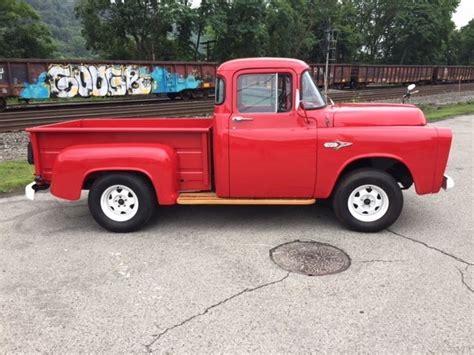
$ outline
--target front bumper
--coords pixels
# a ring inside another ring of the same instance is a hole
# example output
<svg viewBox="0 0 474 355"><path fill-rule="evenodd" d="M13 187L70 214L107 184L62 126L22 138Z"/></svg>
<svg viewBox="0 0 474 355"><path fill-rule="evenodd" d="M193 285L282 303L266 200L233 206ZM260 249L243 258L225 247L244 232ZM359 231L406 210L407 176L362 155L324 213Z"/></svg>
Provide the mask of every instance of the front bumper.
<svg viewBox="0 0 474 355"><path fill-rule="evenodd" d="M442 188L447 191L448 190L454 187L454 181L450 176L446 175L444 175L442 184Z"/></svg>

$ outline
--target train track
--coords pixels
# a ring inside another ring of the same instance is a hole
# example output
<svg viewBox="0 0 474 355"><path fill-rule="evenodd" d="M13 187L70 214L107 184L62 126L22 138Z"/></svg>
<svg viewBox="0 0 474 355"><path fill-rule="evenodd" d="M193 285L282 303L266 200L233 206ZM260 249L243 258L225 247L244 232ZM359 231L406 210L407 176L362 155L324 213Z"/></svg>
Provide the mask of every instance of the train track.
<svg viewBox="0 0 474 355"><path fill-rule="evenodd" d="M163 117L196 116L202 116L211 114L213 109L213 99L190 101L166 101L168 100L152 99L125 100L111 104L85 105L66 104L59 107L42 107L38 110L10 110L0 114L0 132L19 130L29 127L62 121L84 118L124 118ZM336 102L376 101L391 100L400 100L406 89L402 87L382 88L353 91L340 91L331 93L330 98ZM420 86L418 96L424 96L461 91L474 91L474 83L460 85L450 84L434 86Z"/></svg>
<svg viewBox="0 0 474 355"><path fill-rule="evenodd" d="M75 101L69 102L65 101L59 102L44 102L24 103L8 105L5 111L9 112L30 111L36 110L57 109L71 108L90 107L100 107L113 106L119 104L135 105L148 104L154 104L160 102L169 102L170 100L165 97L158 97L152 96L150 97L142 96L136 97L107 98L100 100L96 100L84 99L80 101Z"/></svg>
<svg viewBox="0 0 474 355"><path fill-rule="evenodd" d="M200 100L198 101L190 101L162 102L153 104L139 105L117 104L113 106L101 107L68 108L56 109L44 109L40 111L36 111L6 112L0 113L0 132L19 130L29 127L62 121L86 118L120 118L167 117L192 116L209 115L213 109L213 100Z"/></svg>
<svg viewBox="0 0 474 355"><path fill-rule="evenodd" d="M406 91L406 87L389 87L385 88L367 89L361 90L341 91L335 92L329 95L332 100L336 102L361 101L395 100L401 100L401 98ZM431 85L423 86L418 86L416 90L420 90L415 96L429 96L438 94L458 92L459 91L474 91L474 82L460 85L456 84Z"/></svg>

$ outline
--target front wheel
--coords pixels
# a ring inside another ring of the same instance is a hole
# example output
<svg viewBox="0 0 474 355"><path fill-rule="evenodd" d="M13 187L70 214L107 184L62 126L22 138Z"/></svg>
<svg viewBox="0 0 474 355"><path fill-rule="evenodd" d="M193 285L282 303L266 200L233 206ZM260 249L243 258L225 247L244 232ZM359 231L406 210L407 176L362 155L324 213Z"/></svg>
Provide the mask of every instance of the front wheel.
<svg viewBox="0 0 474 355"><path fill-rule="evenodd" d="M111 231L119 233L129 232L137 230L144 226L152 216L156 206L156 195L154 190L149 181L145 178L139 175L126 173L112 173L100 177L95 181L91 187L88 198L88 204L91 214L98 224Z"/></svg>
<svg viewBox="0 0 474 355"><path fill-rule="evenodd" d="M344 224L351 229L362 232L377 232L386 228L393 224L400 215L403 205L403 195L397 182L392 176L384 172L372 169L359 169L343 177L336 188L333 200L333 207L336 217Z"/></svg>

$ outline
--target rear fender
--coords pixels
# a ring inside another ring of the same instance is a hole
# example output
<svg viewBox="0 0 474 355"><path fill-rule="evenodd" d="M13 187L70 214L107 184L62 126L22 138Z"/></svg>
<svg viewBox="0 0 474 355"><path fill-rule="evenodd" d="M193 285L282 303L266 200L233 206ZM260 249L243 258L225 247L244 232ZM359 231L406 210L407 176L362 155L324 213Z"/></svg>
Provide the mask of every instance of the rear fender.
<svg viewBox="0 0 474 355"><path fill-rule="evenodd" d="M68 200L79 200L84 183L89 175L99 172L116 171L127 171L140 173L148 177L156 192L159 203L164 205L175 204L178 194L177 167L177 159L175 151L169 146L161 144L137 144L129 143L125 144L99 144L70 146L59 153L54 164L51 185L51 193L56 196Z"/></svg>

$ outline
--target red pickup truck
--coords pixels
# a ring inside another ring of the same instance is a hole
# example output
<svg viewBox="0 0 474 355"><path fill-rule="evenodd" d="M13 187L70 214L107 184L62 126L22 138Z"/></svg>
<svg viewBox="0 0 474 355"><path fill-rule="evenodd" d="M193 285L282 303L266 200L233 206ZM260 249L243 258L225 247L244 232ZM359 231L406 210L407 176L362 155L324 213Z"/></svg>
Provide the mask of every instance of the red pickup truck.
<svg viewBox="0 0 474 355"><path fill-rule="evenodd" d="M139 229L151 218L158 205L256 205L307 205L315 203L316 199L330 199L338 219L351 229L366 232L375 232L386 228L396 221L402 210L403 200L402 190L414 185L418 195L434 193L453 186L453 180L444 174L448 158L452 137L450 129L427 126L423 113L413 105L391 104L327 104L313 81L307 64L299 60L279 58L255 58L228 61L220 66L217 72L214 115L210 118L150 119L110 119L78 120L27 129L30 137L29 161L35 164L35 181L27 186L26 195L33 199L35 191L51 187L51 194L66 200L78 200L82 190L89 190L88 203L91 214L100 225L114 232L129 232Z"/></svg>

